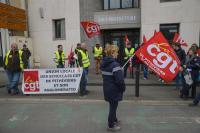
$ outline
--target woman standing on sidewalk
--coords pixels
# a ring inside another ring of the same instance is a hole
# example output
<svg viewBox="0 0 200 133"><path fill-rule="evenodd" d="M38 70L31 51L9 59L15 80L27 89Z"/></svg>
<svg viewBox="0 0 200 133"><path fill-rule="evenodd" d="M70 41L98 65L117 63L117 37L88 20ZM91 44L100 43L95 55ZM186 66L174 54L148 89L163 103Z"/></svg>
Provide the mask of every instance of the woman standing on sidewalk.
<svg viewBox="0 0 200 133"><path fill-rule="evenodd" d="M120 125L119 121L116 116L117 106L118 108L118 102L122 100L123 94L123 93L125 90L125 86L123 73L119 63L116 60L116 59L118 55L118 47L114 45L107 45L105 49L105 55L106 55L103 59L101 66L102 75L103 79L103 84L104 98L108 103L109 101L109 106L108 125L108 130L111 131L117 131L121 129L119 123Z"/></svg>

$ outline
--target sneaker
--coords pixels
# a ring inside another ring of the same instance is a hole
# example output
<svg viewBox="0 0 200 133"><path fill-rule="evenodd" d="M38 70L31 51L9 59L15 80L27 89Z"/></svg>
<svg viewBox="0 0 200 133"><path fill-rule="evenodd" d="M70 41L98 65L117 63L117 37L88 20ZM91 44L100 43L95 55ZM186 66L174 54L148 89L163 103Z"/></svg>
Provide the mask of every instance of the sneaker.
<svg viewBox="0 0 200 133"><path fill-rule="evenodd" d="M147 78L145 77L142 79L147 80Z"/></svg>
<svg viewBox="0 0 200 133"><path fill-rule="evenodd" d="M114 125L119 126L121 125L121 121L119 120L115 122L114 121Z"/></svg>
<svg viewBox="0 0 200 133"><path fill-rule="evenodd" d="M107 128L107 130L113 132L120 131L121 129L122 128L116 125L115 124L112 128L110 127Z"/></svg>

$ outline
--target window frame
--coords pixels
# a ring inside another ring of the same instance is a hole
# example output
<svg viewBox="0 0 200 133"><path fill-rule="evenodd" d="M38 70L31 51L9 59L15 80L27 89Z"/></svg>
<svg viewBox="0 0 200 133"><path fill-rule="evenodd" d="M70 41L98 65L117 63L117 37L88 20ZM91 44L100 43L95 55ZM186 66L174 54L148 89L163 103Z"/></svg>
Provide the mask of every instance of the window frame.
<svg viewBox="0 0 200 133"><path fill-rule="evenodd" d="M66 23L65 25L65 18L61 18L59 19L54 19L52 20L53 30L53 40L66 40L66 31L65 27ZM64 21L63 24L64 24L63 28L64 27L64 35L62 35L62 31L60 28L60 31L60 35L61 33L60 38L56 36L56 22L57 22L60 21L61 25L60 27L61 29L62 27L62 21Z"/></svg>
<svg viewBox="0 0 200 133"><path fill-rule="evenodd" d="M125 7L123 8L122 6L123 0L120 0L120 8L110 8L111 4L110 0L103 0L103 10L110 10L123 9L137 8L140 8L140 0L137 0L138 1L138 5L137 6L133 4L136 2L134 2L135 0L132 0L132 2L131 7ZM108 9L106 9L104 5L105 5L105 1L109 3L106 4L108 5Z"/></svg>
<svg viewBox="0 0 200 133"><path fill-rule="evenodd" d="M182 0L160 0L160 3L173 2L180 2Z"/></svg>
<svg viewBox="0 0 200 133"><path fill-rule="evenodd" d="M180 24L182 23L161 23L159 26L160 31L162 32L165 37L169 42L169 43L173 43L170 41L173 41L173 39L172 37L169 41L169 38L165 36L165 34L161 31L164 31L160 28L163 26L176 26L177 27L177 33L181 32L180 31ZM170 30L169 27L168 29ZM176 33L176 32L172 32L175 33ZM174 35L173 36L174 38Z"/></svg>

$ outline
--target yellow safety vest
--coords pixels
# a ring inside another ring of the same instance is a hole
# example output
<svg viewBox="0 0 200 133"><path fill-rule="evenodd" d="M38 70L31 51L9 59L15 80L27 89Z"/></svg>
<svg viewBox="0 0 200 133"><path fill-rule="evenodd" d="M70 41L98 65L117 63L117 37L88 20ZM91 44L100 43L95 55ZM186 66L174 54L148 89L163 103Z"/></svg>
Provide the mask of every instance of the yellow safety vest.
<svg viewBox="0 0 200 133"><path fill-rule="evenodd" d="M22 57L23 51L19 50L18 49L20 61L20 69L23 70L24 69L24 65L22 59ZM11 51L9 50L6 54L5 62L5 66L9 65L8 64L8 59Z"/></svg>
<svg viewBox="0 0 200 133"><path fill-rule="evenodd" d="M74 52L74 54L76 50L77 51L76 55L77 53L77 56L79 51L80 53L80 49L76 48Z"/></svg>
<svg viewBox="0 0 200 133"><path fill-rule="evenodd" d="M94 50L94 57L102 56L102 47L99 47L99 50L95 45Z"/></svg>
<svg viewBox="0 0 200 133"><path fill-rule="evenodd" d="M84 53L86 52L83 52L83 50L79 50L80 54L81 52L82 60L83 68L86 68L90 66L90 62L88 54L88 52Z"/></svg>
<svg viewBox="0 0 200 133"><path fill-rule="evenodd" d="M56 62L58 66L60 58L62 58L62 63L64 66L65 62L65 55L63 51L62 50L61 57L60 56L59 52L57 51L55 52L56 58Z"/></svg>
<svg viewBox="0 0 200 133"><path fill-rule="evenodd" d="M127 47L126 49L125 47L125 53L126 57L125 55L124 59L127 59L133 55L135 50L136 49L132 48L131 49L129 52Z"/></svg>

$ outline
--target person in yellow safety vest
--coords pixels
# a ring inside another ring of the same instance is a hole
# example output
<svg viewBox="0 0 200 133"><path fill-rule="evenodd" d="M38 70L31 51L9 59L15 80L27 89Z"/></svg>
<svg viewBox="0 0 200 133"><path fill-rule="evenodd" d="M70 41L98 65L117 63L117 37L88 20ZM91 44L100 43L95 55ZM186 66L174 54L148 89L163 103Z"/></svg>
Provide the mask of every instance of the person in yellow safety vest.
<svg viewBox="0 0 200 133"><path fill-rule="evenodd" d="M87 45L85 43L81 43L81 48L78 53L78 58L79 66L83 68L83 73L81 78L80 87L80 96L83 96L88 94L90 92L86 89L87 81L88 69L90 65L90 62L87 49Z"/></svg>
<svg viewBox="0 0 200 133"><path fill-rule="evenodd" d="M21 71L23 71L24 67L24 62L23 64L24 58L23 51L22 51L18 49L18 45L16 43L12 43L14 44L11 44L11 50L9 50L6 54L5 58L4 59L4 68L8 77L9 82L8 86L7 90L8 88L8 94L10 94L14 95L19 94L18 84L19 82Z"/></svg>
<svg viewBox="0 0 200 133"><path fill-rule="evenodd" d="M76 66L79 67L78 59L78 55L79 51L81 48L81 44L79 43L77 43L77 45L74 51L75 55L76 62Z"/></svg>
<svg viewBox="0 0 200 133"><path fill-rule="evenodd" d="M135 50L136 49L132 48L131 43L129 42L126 47L125 50L125 57L124 58L125 62L129 60L130 57L134 54ZM132 65L132 61L131 61L128 63L127 64L124 68L124 76L126 79L127 74L127 70L130 65Z"/></svg>
<svg viewBox="0 0 200 133"><path fill-rule="evenodd" d="M93 52L95 61L96 69L96 74L99 74L100 72L100 66L102 59L102 54L103 50L101 46L99 46L101 45L97 43L95 47L93 48Z"/></svg>
<svg viewBox="0 0 200 133"><path fill-rule="evenodd" d="M63 51L63 46L62 45L58 45L57 47L58 49L59 50L55 51L55 60L57 68L64 68L65 62L65 55Z"/></svg>

